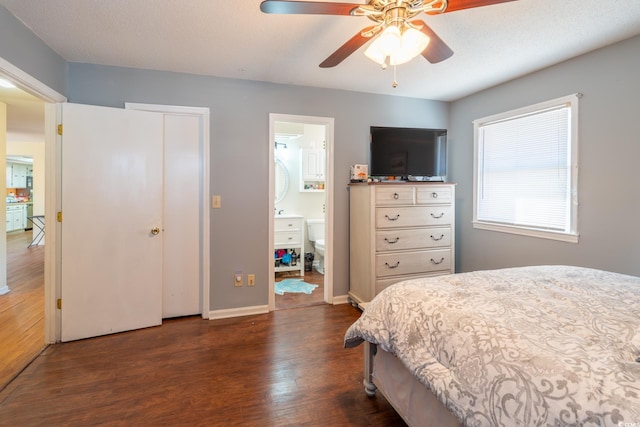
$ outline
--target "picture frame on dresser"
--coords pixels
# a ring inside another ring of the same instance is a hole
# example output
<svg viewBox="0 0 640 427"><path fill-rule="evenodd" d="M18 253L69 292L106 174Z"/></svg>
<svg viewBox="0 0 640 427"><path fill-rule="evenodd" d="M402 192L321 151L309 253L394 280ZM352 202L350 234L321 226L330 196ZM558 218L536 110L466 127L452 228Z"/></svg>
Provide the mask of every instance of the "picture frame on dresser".
<svg viewBox="0 0 640 427"><path fill-rule="evenodd" d="M349 298L352 303L362 308L376 295L391 284L407 279L455 273L455 184L443 182L368 182L349 184L350 224L350 273Z"/></svg>

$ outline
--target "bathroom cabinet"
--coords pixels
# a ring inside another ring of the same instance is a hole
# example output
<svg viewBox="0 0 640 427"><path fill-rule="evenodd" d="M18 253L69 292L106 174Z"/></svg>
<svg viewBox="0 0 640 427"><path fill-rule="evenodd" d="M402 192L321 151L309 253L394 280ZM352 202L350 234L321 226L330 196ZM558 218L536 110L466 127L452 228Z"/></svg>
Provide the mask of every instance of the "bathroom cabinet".
<svg viewBox="0 0 640 427"><path fill-rule="evenodd" d="M455 211L455 183L422 183L408 182L395 184L383 183L358 183L349 185L350 199L350 278L349 299L363 308L376 295L389 285L407 279L441 275L454 273Z"/></svg>
<svg viewBox="0 0 640 427"><path fill-rule="evenodd" d="M274 252L279 249L295 250L299 258L295 266L279 264L275 266L275 272L292 271L299 271L299 276L304 276L304 217L297 215L279 215L275 217L274 230Z"/></svg>
<svg viewBox="0 0 640 427"><path fill-rule="evenodd" d="M305 192L324 191L325 181L325 165L326 151L322 149L303 149L301 152L301 168L300 191Z"/></svg>

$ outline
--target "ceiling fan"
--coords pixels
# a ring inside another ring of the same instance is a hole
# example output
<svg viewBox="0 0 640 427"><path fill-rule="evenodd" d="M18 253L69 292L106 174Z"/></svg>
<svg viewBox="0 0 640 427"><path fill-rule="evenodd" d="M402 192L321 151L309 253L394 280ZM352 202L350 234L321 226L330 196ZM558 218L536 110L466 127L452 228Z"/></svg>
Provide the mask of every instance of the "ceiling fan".
<svg viewBox="0 0 640 427"><path fill-rule="evenodd" d="M385 68L387 64L398 65L407 61L420 54L431 63L437 63L447 59L453 55L453 51L447 45L424 21L414 18L422 13L431 14L438 14L508 2L516 0L368 0L366 4L361 4L309 1L264 0L260 3L261 12L275 14L309 14L365 16L375 23L375 25L364 28L345 43L321 63L320 67L327 68L336 66L370 40L375 39L364 54Z"/></svg>

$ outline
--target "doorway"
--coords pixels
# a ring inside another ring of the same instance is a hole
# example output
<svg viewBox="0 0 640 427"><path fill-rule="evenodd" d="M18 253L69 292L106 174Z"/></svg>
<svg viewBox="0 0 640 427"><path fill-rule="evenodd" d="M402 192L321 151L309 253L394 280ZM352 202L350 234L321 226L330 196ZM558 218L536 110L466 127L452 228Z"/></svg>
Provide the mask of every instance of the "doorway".
<svg viewBox="0 0 640 427"><path fill-rule="evenodd" d="M7 217L2 232L2 255L0 259L3 282L0 286L0 335L2 343L0 357L4 362L0 372L0 389L4 386L39 354L46 344L45 333L45 257L44 236L39 233L40 229L33 226L33 219L37 214L42 218L45 207L45 157L44 114L46 102L43 98L18 86L20 81L14 74L5 72L6 68L0 59L0 78L5 80L0 90L0 100L5 106L2 119L5 123L0 136L6 173L3 183L6 192L1 209Z"/></svg>
<svg viewBox="0 0 640 427"><path fill-rule="evenodd" d="M269 311L333 302L332 261L333 209L333 118L270 114L269 147L270 181L270 245L272 249L269 255Z"/></svg>

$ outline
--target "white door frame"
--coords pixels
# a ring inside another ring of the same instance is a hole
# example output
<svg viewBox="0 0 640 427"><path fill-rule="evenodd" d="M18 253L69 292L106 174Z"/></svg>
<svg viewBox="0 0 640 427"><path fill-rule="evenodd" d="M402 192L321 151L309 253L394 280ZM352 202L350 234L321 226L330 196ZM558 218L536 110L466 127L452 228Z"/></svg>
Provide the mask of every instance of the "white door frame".
<svg viewBox="0 0 640 427"><path fill-rule="evenodd" d="M200 246L200 306L202 318L209 320L210 292L210 211L208 202L209 198L210 168L210 140L209 136L210 124L209 115L210 109L206 107L194 107L163 105L133 103L125 102L125 109L132 109L179 115L183 114L185 115L198 116L201 128L200 157L202 167L200 203L201 215L200 233L201 239Z"/></svg>
<svg viewBox="0 0 640 427"><path fill-rule="evenodd" d="M333 253L334 211L333 207L334 199L334 118L283 114L269 113L269 137L268 141L269 163L269 243L270 250L268 251L269 293L268 299L269 311L275 310L275 297L274 290L275 266L273 261L274 231L275 187L275 155L274 151L275 131L275 122L281 121L285 122L320 125L324 125L326 130L325 212L325 228L324 289L324 301L333 305Z"/></svg>
<svg viewBox="0 0 640 427"><path fill-rule="evenodd" d="M45 101L45 180L47 184L45 190L45 228L47 232L45 250L44 295L44 307L45 343L60 342L60 315L56 307L56 299L60 292L58 276L60 271L58 262L59 256L59 229L55 221L56 213L58 209L58 196L60 192L59 159L59 152L56 137L56 103L66 102L67 98L22 70L0 57L0 73L12 81L21 89Z"/></svg>

